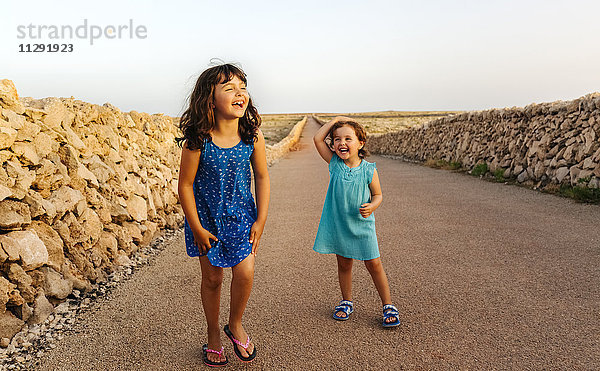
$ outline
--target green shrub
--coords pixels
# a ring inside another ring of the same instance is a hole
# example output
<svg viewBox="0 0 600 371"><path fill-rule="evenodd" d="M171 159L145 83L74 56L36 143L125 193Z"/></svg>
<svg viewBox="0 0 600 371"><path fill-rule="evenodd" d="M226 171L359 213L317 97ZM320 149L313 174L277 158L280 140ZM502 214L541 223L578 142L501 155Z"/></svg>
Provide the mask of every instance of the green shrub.
<svg viewBox="0 0 600 371"><path fill-rule="evenodd" d="M487 163L480 163L475 166L471 172L471 175L476 176L481 176L487 173L488 172L488 168Z"/></svg>
<svg viewBox="0 0 600 371"><path fill-rule="evenodd" d="M593 203L600 203L600 188L591 188L579 186L573 186L566 184L562 184L559 190L560 194L567 197L572 198L580 202Z"/></svg>
<svg viewBox="0 0 600 371"><path fill-rule="evenodd" d="M504 176L505 170L501 168L495 169L494 176L497 182L505 182L505 180Z"/></svg>

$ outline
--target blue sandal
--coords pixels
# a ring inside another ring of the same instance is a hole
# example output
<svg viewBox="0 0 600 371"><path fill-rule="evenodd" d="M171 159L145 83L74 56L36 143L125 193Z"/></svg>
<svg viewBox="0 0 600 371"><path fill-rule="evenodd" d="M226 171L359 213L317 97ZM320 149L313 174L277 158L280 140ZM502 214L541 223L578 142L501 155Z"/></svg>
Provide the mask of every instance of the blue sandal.
<svg viewBox="0 0 600 371"><path fill-rule="evenodd" d="M388 304L383 306L383 320L382 325L387 328L391 327L395 327L400 325L399 314L398 310L395 306L391 304ZM395 318L395 320L393 321L386 321L390 318Z"/></svg>
<svg viewBox="0 0 600 371"><path fill-rule="evenodd" d="M348 320L350 315L353 311L353 302L351 301L345 300L341 300L339 305L334 308L333 317L336 320L343 321ZM341 312L345 313L345 317L341 317L337 315L337 312Z"/></svg>

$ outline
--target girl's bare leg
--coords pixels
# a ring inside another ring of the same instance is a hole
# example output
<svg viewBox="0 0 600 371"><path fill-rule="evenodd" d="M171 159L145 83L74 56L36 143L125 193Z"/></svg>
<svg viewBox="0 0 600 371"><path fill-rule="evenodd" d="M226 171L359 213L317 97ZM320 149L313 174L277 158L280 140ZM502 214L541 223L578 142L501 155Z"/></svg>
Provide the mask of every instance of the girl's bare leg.
<svg viewBox="0 0 600 371"><path fill-rule="evenodd" d="M229 327L234 337L245 345L248 335L242 325L242 317L250 295L253 283L254 272L255 256L251 254L241 262L232 268L231 297L230 306ZM251 341L246 351L240 346L236 345L241 353L242 357L248 357L254 351L254 345Z"/></svg>
<svg viewBox="0 0 600 371"><path fill-rule="evenodd" d="M343 300L352 301L352 271L353 259L343 257L339 255L336 255L337 259L338 271L338 278L342 295ZM339 311L335 314L340 317L344 317L347 315L343 312Z"/></svg>
<svg viewBox="0 0 600 371"><path fill-rule="evenodd" d="M382 265L380 257L375 259L364 261L366 267L370 274L372 278L381 299L383 305L392 304L391 297L388 280ZM394 319L389 318L388 323Z"/></svg>
<svg viewBox="0 0 600 371"><path fill-rule="evenodd" d="M201 296L208 329L208 348L218 351L221 349L219 318L220 300L221 289L223 277L223 269L220 267L216 267L211 264L206 256L201 256L200 260L202 276L201 285ZM220 357L218 354L208 352L208 359L214 362L220 362L225 360L225 356Z"/></svg>

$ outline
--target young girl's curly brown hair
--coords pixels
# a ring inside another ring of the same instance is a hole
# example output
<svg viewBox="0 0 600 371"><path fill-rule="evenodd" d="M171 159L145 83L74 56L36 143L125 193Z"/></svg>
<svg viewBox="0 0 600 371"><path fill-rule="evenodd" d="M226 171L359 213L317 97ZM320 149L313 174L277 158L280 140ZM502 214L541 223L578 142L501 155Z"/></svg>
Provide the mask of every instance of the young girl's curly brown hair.
<svg viewBox="0 0 600 371"><path fill-rule="evenodd" d="M329 142L330 147L332 147L334 136L334 132L339 128L345 126L351 127L354 131L359 141L363 142L363 146L358 152L358 156L362 159L370 155L370 154L366 148L367 136L365 129L357 122L348 120L344 121L339 121L333 124L328 134Z"/></svg>
<svg viewBox="0 0 600 371"><path fill-rule="evenodd" d="M215 127L215 115L213 106L215 86L230 81L235 76L246 84L247 80L246 75L240 67L227 63L208 68L200 75L192 92L189 98L189 107L181 116L179 127L184 136L176 138L176 141L181 148L184 141L188 149L193 150L203 150L205 141L210 141L211 137L210 133ZM254 106L250 97L244 116L239 119L239 133L241 138L244 143L249 144L257 140L258 133L258 129L261 123L261 119L256 108Z"/></svg>

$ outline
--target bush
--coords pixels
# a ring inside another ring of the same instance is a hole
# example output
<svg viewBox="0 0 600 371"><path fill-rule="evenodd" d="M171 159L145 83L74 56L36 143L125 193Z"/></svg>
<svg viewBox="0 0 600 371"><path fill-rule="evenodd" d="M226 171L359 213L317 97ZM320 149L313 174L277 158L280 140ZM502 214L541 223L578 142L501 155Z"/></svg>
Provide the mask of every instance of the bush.
<svg viewBox="0 0 600 371"><path fill-rule="evenodd" d="M475 166L471 172L471 175L476 176L480 176L484 175L488 172L488 168L487 163L480 163Z"/></svg>
<svg viewBox="0 0 600 371"><path fill-rule="evenodd" d="M567 197L572 198L580 202L593 203L600 203L600 189L596 188L591 188L579 186L573 186L566 184L562 184L559 190L560 194Z"/></svg>
<svg viewBox="0 0 600 371"><path fill-rule="evenodd" d="M499 168L494 172L494 176L497 182L505 182L505 180L504 176L505 170L501 168Z"/></svg>

